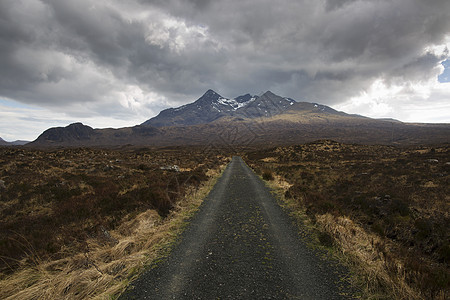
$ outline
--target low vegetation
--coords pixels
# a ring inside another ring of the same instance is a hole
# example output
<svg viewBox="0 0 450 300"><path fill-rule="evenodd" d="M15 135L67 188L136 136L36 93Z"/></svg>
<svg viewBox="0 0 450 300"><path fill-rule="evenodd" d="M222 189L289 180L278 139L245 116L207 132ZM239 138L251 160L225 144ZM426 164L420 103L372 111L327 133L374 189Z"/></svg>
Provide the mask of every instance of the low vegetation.
<svg viewBox="0 0 450 300"><path fill-rule="evenodd" d="M116 295L155 258L163 255L183 226L183 222L192 214L206 195L228 158L213 152L206 153L200 148L135 149L118 151L99 149L74 149L54 150L46 152L19 148L0 148L0 298L23 299L82 299L98 297L107 298Z"/></svg>
<svg viewBox="0 0 450 300"><path fill-rule="evenodd" d="M164 255L211 187L230 156L198 148L183 148L110 150L100 149L69 149L42 151L20 148L0 148L0 299L72 299L111 298L118 294L152 262ZM259 150L245 150L245 159L263 178L281 189L283 201L300 221L314 228L313 238L316 244L337 254L358 274L359 282L364 288L364 299L448 299L450 282L450 232L449 228L450 184L450 149L448 145L429 147L408 147L348 145L325 140L307 144Z"/></svg>
<svg viewBox="0 0 450 300"><path fill-rule="evenodd" d="M338 250L357 274L365 290L365 298L376 299L449 299L450 275L449 263L450 257L450 209L450 149L448 145L432 147L408 147L348 145L327 140L307 144L254 151L247 154L247 162L267 180L273 178L284 187L284 201L301 221L309 224L316 229L315 240L322 246Z"/></svg>

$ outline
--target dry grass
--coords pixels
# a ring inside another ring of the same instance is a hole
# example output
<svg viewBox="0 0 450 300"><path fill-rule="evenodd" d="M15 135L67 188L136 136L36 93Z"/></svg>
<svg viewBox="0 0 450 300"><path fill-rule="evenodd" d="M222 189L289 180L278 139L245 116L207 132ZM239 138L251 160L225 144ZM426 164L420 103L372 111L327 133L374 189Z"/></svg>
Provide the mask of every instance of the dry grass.
<svg viewBox="0 0 450 300"><path fill-rule="evenodd" d="M146 267L151 262L165 253L174 241L176 236L181 232L187 219L193 214L206 196L223 170L223 165L220 170L208 170L209 179L198 188L189 190L185 196L185 201L179 201L167 218L162 218L156 211L151 209L143 212L134 217L126 216L119 226L114 230L105 233L107 241L102 243L95 239L88 239L85 253L81 253L58 260L42 261L37 257L32 258L33 264L26 263L17 271L0 281L0 298L5 299L109 299L121 293L130 281L136 278Z"/></svg>
<svg viewBox="0 0 450 300"><path fill-rule="evenodd" d="M0 242L0 299L68 299L109 298L117 294L150 262L167 252L176 235L182 230L184 222L195 210L219 174L218 168L229 160L227 155L212 152L207 154L200 148L129 149L121 150L95 149L62 149L45 152L20 148L0 148Z"/></svg>
<svg viewBox="0 0 450 300"><path fill-rule="evenodd" d="M370 298L384 298L388 295L395 299L424 299L420 295L420 291L412 289L405 281L404 267L401 261L396 259L388 260L387 254L394 250L394 246L386 244L385 241L376 235L367 232L347 217L337 217L330 214L316 216L317 224L319 230L332 236L334 241L338 243L338 247L344 254L348 254L351 258L348 262L362 274L364 274L364 280L366 296L370 295ZM390 264L397 269L395 276L391 275L387 265Z"/></svg>

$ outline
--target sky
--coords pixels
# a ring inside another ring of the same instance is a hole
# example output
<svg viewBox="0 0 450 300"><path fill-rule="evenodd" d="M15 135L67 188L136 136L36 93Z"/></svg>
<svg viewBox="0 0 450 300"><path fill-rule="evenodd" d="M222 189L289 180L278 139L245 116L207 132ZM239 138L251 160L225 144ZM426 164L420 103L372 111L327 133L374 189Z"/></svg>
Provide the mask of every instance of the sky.
<svg viewBox="0 0 450 300"><path fill-rule="evenodd" d="M450 123L450 0L230 0L224 1L192 0L0 0L0 137L6 140L34 140L47 128L78 122L97 128L134 126L156 115L163 109L193 102L210 88L230 99L248 93L256 95L269 90L279 95L301 101L321 103L343 111L378 118L393 118L407 122Z"/></svg>

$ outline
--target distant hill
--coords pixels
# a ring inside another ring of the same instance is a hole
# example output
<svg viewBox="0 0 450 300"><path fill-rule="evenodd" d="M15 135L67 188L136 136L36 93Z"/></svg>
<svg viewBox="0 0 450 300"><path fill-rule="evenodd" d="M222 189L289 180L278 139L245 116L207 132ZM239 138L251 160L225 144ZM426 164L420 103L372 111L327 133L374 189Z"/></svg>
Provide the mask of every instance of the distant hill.
<svg viewBox="0 0 450 300"><path fill-rule="evenodd" d="M24 145L28 143L29 143L29 141L17 140L12 142L8 142L4 140L0 137L0 146L19 146Z"/></svg>
<svg viewBox="0 0 450 300"><path fill-rule="evenodd" d="M66 127L58 127L49 129L43 132L39 137L40 139L48 141L55 143L68 142L75 142L89 140L95 137L96 133L94 129L88 126L86 126L81 123L73 123Z"/></svg>
<svg viewBox="0 0 450 300"><path fill-rule="evenodd" d="M282 145L308 142L320 139L333 139L341 142L369 144L397 144L402 145L415 144L448 143L450 135L450 124L409 124L394 120L377 120L358 115L347 114L317 103L297 102L292 99L278 96L269 91L259 96L246 94L230 100L209 89L205 94L195 101L177 108L172 108L161 111L158 115L137 126L117 129L94 129L80 123L75 123L68 126L48 129L28 146L38 147L121 146L125 145L148 146L203 145L222 147L265 145Z"/></svg>
<svg viewBox="0 0 450 300"><path fill-rule="evenodd" d="M93 146L114 146L130 144L136 144L141 145L149 143L151 139L148 138L156 135L160 136L158 129L150 126L138 126L115 129L110 128L102 129L94 129L81 123L74 123L64 127L59 127L51 128L43 132L35 141L31 142L28 146L47 147L70 147Z"/></svg>

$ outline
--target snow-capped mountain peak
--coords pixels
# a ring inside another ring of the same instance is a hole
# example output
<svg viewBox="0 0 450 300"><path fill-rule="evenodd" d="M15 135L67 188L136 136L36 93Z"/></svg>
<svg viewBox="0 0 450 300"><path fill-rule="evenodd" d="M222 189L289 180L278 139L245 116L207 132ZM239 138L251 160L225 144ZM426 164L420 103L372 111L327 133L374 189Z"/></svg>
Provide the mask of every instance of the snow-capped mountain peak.
<svg viewBox="0 0 450 300"><path fill-rule="evenodd" d="M213 90L208 90L204 95L194 102L182 106L177 108L171 108L161 111L159 115L141 124L159 127L170 126L179 126L210 123L223 117L234 117L250 119L273 116L287 109L295 101L291 99L283 98L274 94L269 91L259 96L253 96L249 94L242 95L235 98L229 99L221 96Z"/></svg>
<svg viewBox="0 0 450 300"><path fill-rule="evenodd" d="M231 99L223 98L219 98L217 101L218 103L222 105L231 107L234 111L236 110L244 107L256 99L256 97L251 97L249 100L241 102L239 101L235 98Z"/></svg>

